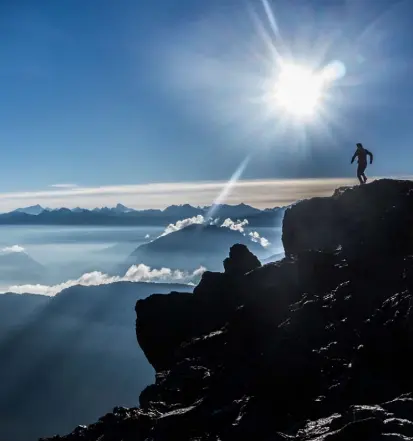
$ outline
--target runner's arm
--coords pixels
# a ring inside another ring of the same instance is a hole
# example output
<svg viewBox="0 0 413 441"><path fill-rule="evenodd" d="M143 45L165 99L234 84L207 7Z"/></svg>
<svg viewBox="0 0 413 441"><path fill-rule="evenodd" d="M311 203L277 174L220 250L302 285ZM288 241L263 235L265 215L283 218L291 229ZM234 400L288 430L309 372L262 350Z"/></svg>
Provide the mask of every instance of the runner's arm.
<svg viewBox="0 0 413 441"><path fill-rule="evenodd" d="M370 164L372 164L373 160L373 154L369 151L366 149L367 156L368 154L370 158Z"/></svg>

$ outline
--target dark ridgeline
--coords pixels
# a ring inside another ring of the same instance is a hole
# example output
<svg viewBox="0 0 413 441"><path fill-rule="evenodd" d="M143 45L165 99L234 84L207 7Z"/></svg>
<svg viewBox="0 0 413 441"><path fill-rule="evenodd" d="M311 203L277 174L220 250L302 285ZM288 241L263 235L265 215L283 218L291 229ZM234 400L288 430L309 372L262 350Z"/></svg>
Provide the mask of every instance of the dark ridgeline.
<svg viewBox="0 0 413 441"><path fill-rule="evenodd" d="M106 207L92 210L77 208L73 209L63 208L52 210L36 206L19 209L8 213L0 214L0 225L90 225L97 226L101 225L124 226L159 226L163 227L171 223L175 223L180 220L200 215L206 216L210 212L210 207L194 207L188 204L170 206L163 210L156 209L140 210L133 210L119 204L111 209ZM243 204L235 205L218 205L213 217L218 217L223 220L228 217L234 220L247 218L252 227L280 225L286 208L277 208L262 210Z"/></svg>
<svg viewBox="0 0 413 441"><path fill-rule="evenodd" d="M412 439L413 433L412 357L413 341L413 181L380 180L364 186L338 189L332 198L319 198L299 203L287 210L283 228L283 240L287 258L263 266L241 245L232 248L223 273L206 272L193 294L174 292L168 295L153 295L136 303L136 330L138 342L156 371L155 382L140 394L140 408L116 408L90 427L78 427L71 434L54 440L190 441L279 441L283 440L306 441L387 441Z"/></svg>

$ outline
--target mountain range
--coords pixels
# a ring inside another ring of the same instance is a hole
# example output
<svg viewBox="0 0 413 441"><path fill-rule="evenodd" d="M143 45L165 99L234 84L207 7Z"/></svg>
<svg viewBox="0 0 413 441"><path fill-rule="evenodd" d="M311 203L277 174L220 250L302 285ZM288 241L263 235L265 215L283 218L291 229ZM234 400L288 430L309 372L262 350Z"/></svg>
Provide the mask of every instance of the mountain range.
<svg viewBox="0 0 413 441"><path fill-rule="evenodd" d="M180 205L171 205L163 210L159 209L135 210L118 203L115 207L108 207L89 209L77 207L73 209L66 208L50 209L38 205L22 208L6 213L0 214L0 225L155 225L164 225L177 222L179 220L200 215L205 216L210 215L215 218L248 219L252 226L272 226L276 223L281 223L285 207L276 207L262 210L245 204L231 205L225 204L200 207L194 207L188 204Z"/></svg>
<svg viewBox="0 0 413 441"><path fill-rule="evenodd" d="M213 225L194 224L175 232L161 236L153 241L140 245L119 268L118 272L123 275L130 266L142 263L151 267L159 269L163 267L188 271L193 271L202 266L214 271L221 270L222 262L231 246L237 243L246 245L259 257L268 257L271 253L258 243L253 242L249 236L237 231Z"/></svg>
<svg viewBox="0 0 413 441"><path fill-rule="evenodd" d="M367 185L337 189L331 198L315 198L296 204L285 213L282 237L286 257L279 262L263 265L242 243L232 246L224 263L224 273L206 271L192 293L180 292L139 298L135 305L137 342L156 373L154 383L145 388L131 409L121 403L88 427L79 426L66 436L54 436L50 441L307 441L405 441L413 439L412 349L413 345L413 182L382 179ZM115 370L111 379L116 382L120 378Z"/></svg>

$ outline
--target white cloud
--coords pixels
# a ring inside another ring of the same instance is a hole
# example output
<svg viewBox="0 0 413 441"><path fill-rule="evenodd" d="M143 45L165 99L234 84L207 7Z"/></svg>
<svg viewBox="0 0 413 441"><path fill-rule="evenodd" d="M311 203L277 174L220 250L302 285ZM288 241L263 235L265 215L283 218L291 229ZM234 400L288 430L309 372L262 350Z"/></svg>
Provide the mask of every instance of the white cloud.
<svg viewBox="0 0 413 441"><path fill-rule="evenodd" d="M57 188L65 189L78 188L78 186L77 184L69 183L64 183L60 184L54 184L50 185L50 187Z"/></svg>
<svg viewBox="0 0 413 441"><path fill-rule="evenodd" d="M180 230L190 225L197 224L202 224L206 221L202 215L198 215L191 218L187 218L182 220L177 221L175 224L169 224L166 228L164 232L159 237L165 236L166 235Z"/></svg>
<svg viewBox="0 0 413 441"><path fill-rule="evenodd" d="M0 250L1 252L6 253L21 253L25 252L25 248L22 247L18 245L14 245L10 247L6 247Z"/></svg>
<svg viewBox="0 0 413 441"><path fill-rule="evenodd" d="M201 267L195 270L192 274L193 277L198 277L202 276L202 275L206 270L206 268L201 266Z"/></svg>
<svg viewBox="0 0 413 441"><path fill-rule="evenodd" d="M193 217L180 220L173 224L168 225L163 233L159 237L178 231L191 225L198 224L204 224L208 222L206 218L202 215L198 215ZM232 230L237 231L244 233L244 227L248 224L248 220L238 221L234 221L228 217L220 226L221 227L228 228ZM220 219L210 219L209 222L210 225L217 225Z"/></svg>
<svg viewBox="0 0 413 441"><path fill-rule="evenodd" d="M159 237L178 231L190 225L197 224L203 224L207 222L203 215L199 215L194 217L180 220L175 224L170 224L165 230ZM230 218L226 219L219 225L219 219L217 218L215 219L210 219L209 222L210 225L217 225L223 228L227 228L234 231L237 231L245 236L246 236L245 228L248 224L248 219L234 221ZM265 248L269 246L270 242L265 238L260 236L258 232L254 231L247 234L250 236L251 241L258 243Z"/></svg>
<svg viewBox="0 0 413 441"><path fill-rule="evenodd" d="M269 246L270 244L270 242L265 238L260 236L258 232L254 231L255 232L250 232L249 235L250 236L252 241L255 242L259 243L265 248Z"/></svg>
<svg viewBox="0 0 413 441"><path fill-rule="evenodd" d="M248 222L247 218L242 221L239 220L235 222L232 219L228 218L222 223L221 227L226 227L232 230L237 231L241 233L245 236L246 235L244 227L248 226ZM265 238L260 236L258 232L254 231L255 232L249 232L248 235L252 241L258 243L265 248L269 246L270 242Z"/></svg>
<svg viewBox="0 0 413 441"><path fill-rule="evenodd" d="M239 220L235 222L229 218L227 218L221 225L221 227L226 227L232 230L241 232L242 234L244 231L244 227L248 225L248 220L246 219L242 220L244 221L239 221Z"/></svg>
<svg viewBox="0 0 413 441"><path fill-rule="evenodd" d="M135 209L156 208L164 208L169 205L188 203L195 206L205 206L213 203L226 186L227 181L197 181L199 182L160 183L133 185L63 188L56 187L52 190L0 193L0 211L5 212L24 206L39 204L53 208L65 207L72 208L78 206L86 208L93 208L97 206L114 206L121 200L128 206ZM318 196L330 196L337 187L358 184L356 178L333 178L329 179L300 179L270 180L240 180L233 183L230 191L223 202L230 204L238 204L242 202L261 208L288 205L298 200ZM398 176L399 179L413 179L407 176Z"/></svg>
<svg viewBox="0 0 413 441"><path fill-rule="evenodd" d="M5 292L9 292L21 294L26 293L39 294L49 296L53 296L65 289L76 285L89 286L96 286L109 284L117 282L156 282L189 284L200 277L206 270L203 266L191 273L178 270L172 270L168 268L157 269L153 269L143 264L131 266L124 276L110 276L101 272L96 271L82 275L78 280L71 280L55 285L42 285L38 284L32 285L31 284L10 286Z"/></svg>

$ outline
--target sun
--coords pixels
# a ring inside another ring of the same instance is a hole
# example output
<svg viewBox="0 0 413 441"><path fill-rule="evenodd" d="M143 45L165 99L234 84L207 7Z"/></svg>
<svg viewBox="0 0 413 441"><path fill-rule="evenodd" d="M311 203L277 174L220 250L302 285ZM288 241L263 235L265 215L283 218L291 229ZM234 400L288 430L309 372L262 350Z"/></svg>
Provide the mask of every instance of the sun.
<svg viewBox="0 0 413 441"><path fill-rule="evenodd" d="M277 105L290 114L297 117L306 117L313 116L319 108L323 100L323 95L325 83L323 76L304 67L296 64L283 64L280 68L275 84L274 94L273 96Z"/></svg>

